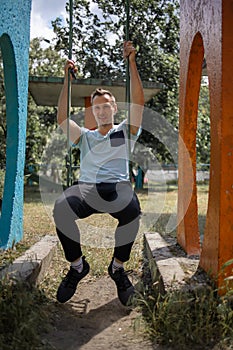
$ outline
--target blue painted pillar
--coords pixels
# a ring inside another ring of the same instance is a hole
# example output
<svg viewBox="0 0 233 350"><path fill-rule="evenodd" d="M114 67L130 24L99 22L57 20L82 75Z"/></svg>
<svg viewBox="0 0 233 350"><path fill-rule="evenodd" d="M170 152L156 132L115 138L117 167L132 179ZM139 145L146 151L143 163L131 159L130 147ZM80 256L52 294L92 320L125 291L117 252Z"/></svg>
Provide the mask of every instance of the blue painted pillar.
<svg viewBox="0 0 233 350"><path fill-rule="evenodd" d="M6 152L6 169L2 207L0 222L0 247L4 249L12 246L12 244L20 241L23 236L23 202L25 149L26 137L27 104L28 90L28 67L30 36L30 22L31 0L1 0L0 13L0 45L2 54L4 69L4 76L6 100L6 117L7 129Z"/></svg>

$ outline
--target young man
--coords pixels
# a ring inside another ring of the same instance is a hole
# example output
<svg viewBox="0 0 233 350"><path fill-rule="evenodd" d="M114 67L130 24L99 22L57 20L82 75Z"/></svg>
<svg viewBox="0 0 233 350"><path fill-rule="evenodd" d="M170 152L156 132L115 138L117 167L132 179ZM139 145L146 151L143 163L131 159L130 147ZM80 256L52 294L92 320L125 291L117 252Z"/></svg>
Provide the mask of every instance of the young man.
<svg viewBox="0 0 233 350"><path fill-rule="evenodd" d="M128 155L128 126L130 130L130 146L134 143L138 136L142 119L144 100L143 90L136 64L136 52L131 41L124 42L123 54L124 58L129 58L131 90L130 125L125 121L118 125L114 125L114 116L117 111L117 105L114 97L110 91L99 89L94 91L91 98L93 111L97 124L97 130L90 130L80 127L73 121L69 121L69 128L70 141L80 149L80 177L78 183L65 190L55 203L54 210L54 218L58 236L63 247L66 259L71 263L70 270L62 281L57 292L57 300L62 303L68 301L75 293L79 281L87 275L90 267L82 253L80 242L80 232L75 221L95 213L108 213L119 221L115 234L115 246L112 260L108 268L108 272L116 285L119 299L123 305L128 305L135 291L124 270L123 264L129 259L132 246L139 228L140 206L136 195L133 190L129 180ZM65 133L68 127L67 116L67 105L68 75L71 69L76 69L73 61L67 60L65 67L65 75L64 84L59 98L57 120Z"/></svg>

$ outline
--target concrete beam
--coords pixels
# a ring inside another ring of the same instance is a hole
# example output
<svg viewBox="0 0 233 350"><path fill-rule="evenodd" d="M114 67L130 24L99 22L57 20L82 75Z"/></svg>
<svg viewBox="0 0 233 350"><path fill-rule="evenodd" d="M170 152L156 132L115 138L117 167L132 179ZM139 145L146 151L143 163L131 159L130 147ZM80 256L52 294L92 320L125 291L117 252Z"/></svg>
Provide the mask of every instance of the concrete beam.
<svg viewBox="0 0 233 350"><path fill-rule="evenodd" d="M28 282L31 284L38 285L45 275L48 269L57 247L58 242L58 238L56 236L46 235L40 241L35 244L30 248L21 256L17 258L14 262L2 270L0 272L0 278L8 277L22 282Z"/></svg>

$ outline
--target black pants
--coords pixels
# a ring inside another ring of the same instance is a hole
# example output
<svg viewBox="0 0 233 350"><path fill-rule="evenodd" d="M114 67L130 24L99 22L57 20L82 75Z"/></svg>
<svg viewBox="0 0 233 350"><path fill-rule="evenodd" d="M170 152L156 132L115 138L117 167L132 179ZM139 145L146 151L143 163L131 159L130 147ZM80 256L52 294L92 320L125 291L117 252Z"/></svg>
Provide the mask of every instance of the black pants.
<svg viewBox="0 0 233 350"><path fill-rule="evenodd" d="M71 262L79 258L82 254L80 242L80 232L75 220L85 218L92 214L101 213L108 213L119 221L115 233L115 240L114 257L123 262L129 260L131 250L139 228L139 223L141 211L138 199L129 182L122 182L120 183L103 183L97 184L79 183L68 188L63 193L57 200L54 207L54 219L58 236L63 247L66 259Z"/></svg>

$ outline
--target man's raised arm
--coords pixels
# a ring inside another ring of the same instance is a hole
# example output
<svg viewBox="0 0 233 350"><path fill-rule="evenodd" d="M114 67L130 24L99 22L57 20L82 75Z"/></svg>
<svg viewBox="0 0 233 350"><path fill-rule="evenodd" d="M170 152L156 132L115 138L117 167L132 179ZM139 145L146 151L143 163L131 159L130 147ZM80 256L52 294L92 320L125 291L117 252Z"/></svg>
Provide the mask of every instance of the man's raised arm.
<svg viewBox="0 0 233 350"><path fill-rule="evenodd" d="M130 79L131 102L130 111L130 132L135 135L138 131L141 125L144 105L144 95L142 83L137 69L136 60L136 50L133 46L131 41L124 42L124 58L129 57Z"/></svg>
<svg viewBox="0 0 233 350"><path fill-rule="evenodd" d="M62 129L64 133L67 133L67 129L68 121L67 117L68 101L68 77L70 70L71 69L75 69L75 66L73 61L69 60L67 60L65 66L65 74L63 86L59 97L58 104L57 121L59 125ZM69 123L69 134L70 142L73 143L77 143L81 134L81 130L80 128L74 121L70 120Z"/></svg>

